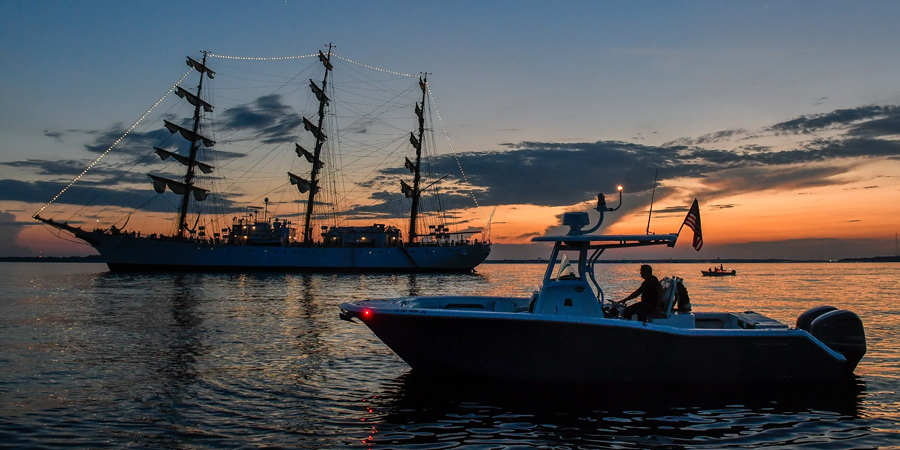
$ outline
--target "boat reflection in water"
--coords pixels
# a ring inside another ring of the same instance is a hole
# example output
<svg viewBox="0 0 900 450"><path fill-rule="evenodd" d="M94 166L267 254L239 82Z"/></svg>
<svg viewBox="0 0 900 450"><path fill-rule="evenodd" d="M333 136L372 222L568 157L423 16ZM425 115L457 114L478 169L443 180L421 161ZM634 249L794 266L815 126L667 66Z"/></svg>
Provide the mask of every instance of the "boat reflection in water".
<svg viewBox="0 0 900 450"><path fill-rule="evenodd" d="M371 446L394 445L398 448L413 448L441 443L476 444L487 440L498 446L584 446L602 448L665 448L696 447L698 442L715 442L715 446L748 445L796 446L800 442L832 442L853 433L865 387L856 377L839 383L824 391L813 386L793 386L781 389L770 386L745 386L739 389L717 386L682 385L677 383L649 384L606 383L599 385L528 383L446 377L411 371L388 383L378 397L367 401L374 416L366 420L374 423Z"/></svg>
<svg viewBox="0 0 900 450"><path fill-rule="evenodd" d="M796 329L756 312L693 312L680 277L664 277L662 309L643 322L621 317L621 304L607 301L594 275L594 262L607 249L655 245L674 246L679 235L591 235L602 223L604 213L617 208L608 208L602 193L598 199L599 223L589 230L582 229L589 225L588 213L565 213L563 223L571 228L566 235L538 237L532 241L555 243L541 287L531 298L466 296L408 297L395 299L355 301L341 304L341 319L363 321L382 341L416 371L520 381L576 383L623 382L720 384L724 383L833 382L850 376L867 349L862 322L856 314L828 306L815 307L800 315Z"/></svg>

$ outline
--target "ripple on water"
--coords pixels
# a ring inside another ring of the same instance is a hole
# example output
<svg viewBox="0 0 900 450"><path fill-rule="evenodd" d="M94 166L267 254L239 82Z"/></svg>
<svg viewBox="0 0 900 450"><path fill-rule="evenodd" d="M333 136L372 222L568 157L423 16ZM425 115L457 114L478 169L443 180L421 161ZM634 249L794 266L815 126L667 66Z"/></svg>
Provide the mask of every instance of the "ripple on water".
<svg viewBox="0 0 900 450"><path fill-rule="evenodd" d="M614 384L571 388L424 377L415 374L365 327L336 319L339 302L372 297L443 294L531 295L544 268L538 265L484 265L476 275L111 275L98 265L11 264L0 276L0 298L4 306L0 327L0 447L59 447L241 448L262 446L320 448L668 448L777 447L806 448L895 448L900 422L900 344L895 332L900 315L883 299L895 289L900 270L891 266L808 264L747 264L734 279L705 279L699 276L700 264L658 264L655 272L683 276L696 309L754 310L789 323L812 304L829 303L856 311L866 322L869 352L858 369L856 382L835 390L709 389L673 385L650 388ZM636 265L605 264L598 277L608 298L622 298L637 286Z"/></svg>

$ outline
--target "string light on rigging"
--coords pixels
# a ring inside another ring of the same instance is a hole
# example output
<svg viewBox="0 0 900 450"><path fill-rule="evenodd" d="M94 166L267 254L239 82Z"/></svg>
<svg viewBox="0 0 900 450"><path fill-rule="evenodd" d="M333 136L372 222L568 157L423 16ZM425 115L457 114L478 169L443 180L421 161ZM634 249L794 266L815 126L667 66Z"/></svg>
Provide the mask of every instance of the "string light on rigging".
<svg viewBox="0 0 900 450"><path fill-rule="evenodd" d="M194 69L192 68L184 74L180 80L176 83L148 110L133 124L99 156L86 167L80 174L57 194L45 205L36 212L32 217L33 219L42 212L78 181L105 156L150 114L159 104L163 102L165 98L175 90L179 85Z"/></svg>

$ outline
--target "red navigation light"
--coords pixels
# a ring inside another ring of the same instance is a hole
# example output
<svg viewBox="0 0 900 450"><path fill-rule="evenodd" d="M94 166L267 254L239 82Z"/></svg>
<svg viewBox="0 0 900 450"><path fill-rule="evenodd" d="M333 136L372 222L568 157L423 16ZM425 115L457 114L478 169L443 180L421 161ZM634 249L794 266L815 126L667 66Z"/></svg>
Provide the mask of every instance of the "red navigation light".
<svg viewBox="0 0 900 450"><path fill-rule="evenodd" d="M366 319L371 318L372 314L372 311L369 309L364 309L362 315L363 313L363 319Z"/></svg>

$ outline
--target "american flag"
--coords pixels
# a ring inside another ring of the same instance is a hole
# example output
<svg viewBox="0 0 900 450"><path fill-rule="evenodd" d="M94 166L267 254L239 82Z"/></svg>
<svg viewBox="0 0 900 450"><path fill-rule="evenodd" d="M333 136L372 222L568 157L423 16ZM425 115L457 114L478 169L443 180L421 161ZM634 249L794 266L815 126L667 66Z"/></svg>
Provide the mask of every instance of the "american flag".
<svg viewBox="0 0 900 450"><path fill-rule="evenodd" d="M684 221L684 225L686 225L694 231L693 248L698 251L702 248L703 242L702 235L698 200L695 199Z"/></svg>

